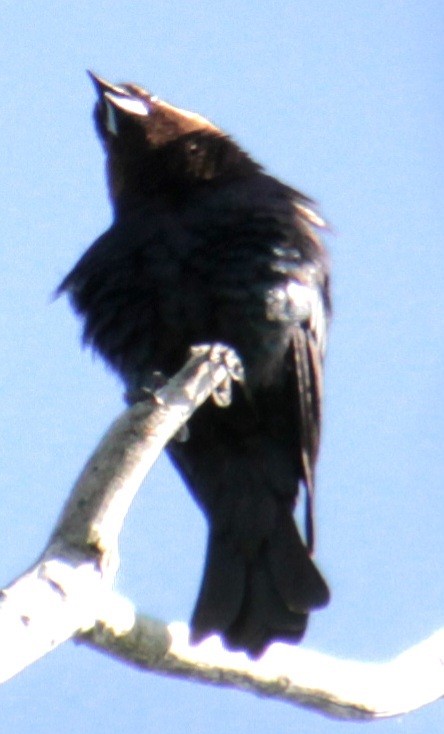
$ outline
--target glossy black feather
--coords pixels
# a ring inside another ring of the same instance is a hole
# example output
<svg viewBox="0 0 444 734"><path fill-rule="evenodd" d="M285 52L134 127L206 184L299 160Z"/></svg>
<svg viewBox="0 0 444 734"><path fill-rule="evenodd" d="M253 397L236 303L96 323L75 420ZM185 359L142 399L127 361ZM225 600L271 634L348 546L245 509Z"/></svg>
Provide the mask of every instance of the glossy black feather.
<svg viewBox="0 0 444 734"><path fill-rule="evenodd" d="M208 549L202 583L191 622L192 638L196 641L215 631L221 634L227 645L257 655L273 640L299 641L305 630L309 611L328 602L328 590L312 559L314 474L319 445L322 393L322 367L330 305L327 258L315 228L321 224L305 196L269 176L228 137L205 119L167 105L133 84L116 87L96 78L99 100L95 110L96 126L106 149L109 186L115 215L114 225L94 243L60 285L84 320L84 338L121 376L129 393L151 385L153 371L172 376L185 362L191 345L221 341L235 348L244 362L246 386L235 385L231 405L224 410L207 401L191 418L187 442L172 441L167 450L209 523ZM300 487L306 490L305 543L302 539L292 516Z"/></svg>

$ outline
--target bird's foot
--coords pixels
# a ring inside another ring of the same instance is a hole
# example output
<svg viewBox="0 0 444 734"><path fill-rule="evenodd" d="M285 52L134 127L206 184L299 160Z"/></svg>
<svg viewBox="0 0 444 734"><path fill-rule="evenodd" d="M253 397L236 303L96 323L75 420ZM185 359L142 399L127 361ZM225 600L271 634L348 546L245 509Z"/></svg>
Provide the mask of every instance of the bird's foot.
<svg viewBox="0 0 444 734"><path fill-rule="evenodd" d="M125 401L130 407L139 402L151 401L153 404L157 402L155 393L159 389L165 386L168 381L164 374L159 371L150 374L150 375L142 386L132 387L124 394Z"/></svg>
<svg viewBox="0 0 444 734"><path fill-rule="evenodd" d="M245 379L244 374L244 369L241 360L235 350L223 344L218 343L214 344L205 344L191 347L191 353L195 355L203 354L213 364L215 369L223 364L227 372L226 378L221 382L215 383L212 392L212 399L216 406L221 407L227 407L231 404L232 394L232 383L235 382L243 383Z"/></svg>
<svg viewBox="0 0 444 734"><path fill-rule="evenodd" d="M163 387L167 384L168 380L162 372L156 371L151 374L145 385L128 390L124 395L124 399L129 406L133 406L135 403L148 401L155 405L160 402L157 398L156 391ZM177 431L172 440L182 443L187 441L189 437L189 430L186 424Z"/></svg>

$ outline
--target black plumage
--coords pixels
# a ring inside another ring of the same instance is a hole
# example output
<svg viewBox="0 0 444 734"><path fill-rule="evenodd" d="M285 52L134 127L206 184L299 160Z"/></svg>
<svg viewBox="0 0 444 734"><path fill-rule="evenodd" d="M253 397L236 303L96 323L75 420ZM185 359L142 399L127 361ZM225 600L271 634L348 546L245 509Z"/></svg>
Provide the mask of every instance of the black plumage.
<svg viewBox="0 0 444 734"><path fill-rule="evenodd" d="M299 641L305 632L309 611L327 604L329 592L312 560L314 471L319 447L322 391L322 367L330 305L327 257L317 231L323 224L304 195L266 174L233 140L201 116L168 105L134 84L114 86L91 74L99 96L94 119L107 156L108 183L114 211L114 224L92 245L60 285L84 320L84 338L122 378L129 394L152 386L154 372L170 377L185 364L190 346L221 341L234 348L243 360L246 384L234 386L231 406L221 409L209 400L191 417L187 441L171 441L167 451L209 522L208 546L202 583L191 621L192 638L195 642L214 632L221 634L227 646L257 655L273 640ZM292 517L299 492L303 487L306 505L306 533L303 541Z"/></svg>

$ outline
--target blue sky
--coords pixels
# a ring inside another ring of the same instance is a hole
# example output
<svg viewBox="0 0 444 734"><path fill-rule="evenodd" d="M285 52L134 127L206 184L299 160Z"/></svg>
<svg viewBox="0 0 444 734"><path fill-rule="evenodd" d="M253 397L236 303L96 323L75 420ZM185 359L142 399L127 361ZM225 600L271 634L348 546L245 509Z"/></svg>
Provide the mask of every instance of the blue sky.
<svg viewBox="0 0 444 734"><path fill-rule="evenodd" d="M327 361L325 428L318 482L318 560L332 587L332 605L314 616L304 645L339 656L383 661L429 635L443 624L444 598L443 390L444 232L443 53L444 9L441 2L404 0L341 2L220 0L145 2L60 3L0 1L0 64L2 165L0 171L0 331L3 347L0 382L3 433L0 472L3 500L0 522L0 583L5 584L34 560L43 546L72 483L99 437L122 408L122 389L115 378L78 346L79 325L64 301L51 302L52 291L83 250L108 226L111 217L103 175L103 156L90 119L95 94L83 70L91 68L113 81L136 81L176 105L199 111L229 132L271 172L314 197L334 230L328 241L332 259L335 313ZM199 733L293 731L335 734L347 726L310 713L246 695L139 673L84 648L67 644L0 689L1 730L18 733L161 731ZM160 459L137 498L121 536L122 567L117 586L144 610L168 620L188 618L197 591L205 539L203 520L165 458ZM378 724L378 732L416 734L443 729L444 708L439 703L414 715Z"/></svg>

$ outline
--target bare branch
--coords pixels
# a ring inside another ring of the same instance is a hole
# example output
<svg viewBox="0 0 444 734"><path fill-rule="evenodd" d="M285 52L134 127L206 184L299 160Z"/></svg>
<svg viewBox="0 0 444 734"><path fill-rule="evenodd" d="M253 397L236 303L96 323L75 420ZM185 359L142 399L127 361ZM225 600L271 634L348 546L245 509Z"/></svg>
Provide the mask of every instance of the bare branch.
<svg viewBox="0 0 444 734"><path fill-rule="evenodd" d="M194 347L192 356L184 368L153 396L152 400L138 403L126 412L112 425L87 463L74 488L50 541L50 545L62 540L63 544L86 549L92 549L101 554L115 549L120 531L127 512L141 483L166 444L188 420L194 411L229 378L242 379L242 374L237 372L239 360L235 357L233 351L221 345Z"/></svg>
<svg viewBox="0 0 444 734"><path fill-rule="evenodd" d="M219 405L228 405L230 395L230 379L243 380L239 362L228 348L218 346L197 348L186 366L148 401L136 405L124 413L108 431L81 474L41 557L33 567L0 593L0 682L5 681L67 639L73 638L142 669L213 684L238 688L263 696L284 700L341 719L371 719L395 716L420 707L444 696L444 629L387 663L371 664L342 660L294 646L273 644L259 660L253 662L244 653L228 653L216 636L196 646L189 646L189 629L182 623L165 624L136 613L131 603L111 590L118 565L118 537L127 512L142 481L164 446L185 423L195 409L211 395Z"/></svg>
<svg viewBox="0 0 444 734"><path fill-rule="evenodd" d="M338 719L353 720L368 720L392 717L415 710L444 696L444 629L388 662L378 663L366 663L339 659L300 647L276 643L270 646L259 660L251 661L244 653L231 653L225 650L217 637L210 638L196 646L190 646L188 642L189 630L184 623L173 623L167 626L138 614L130 633L119 636L109 627L98 626L79 639L96 649L147 671L154 671L187 679L245 690L260 696L282 700L308 708Z"/></svg>
<svg viewBox="0 0 444 734"><path fill-rule="evenodd" d="M126 411L111 427L88 462L76 483L42 557L33 567L0 593L0 682L5 681L79 631L91 628L97 620L112 617L118 628L130 629L134 617L129 602L109 593L118 567L118 537L127 512L138 488L164 446L189 418L194 410L212 394L231 375L239 379L232 350L217 345L198 348L183 369L148 401L138 404Z"/></svg>

